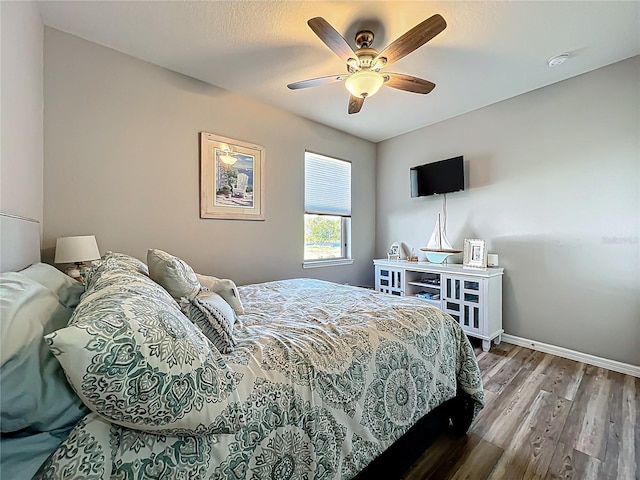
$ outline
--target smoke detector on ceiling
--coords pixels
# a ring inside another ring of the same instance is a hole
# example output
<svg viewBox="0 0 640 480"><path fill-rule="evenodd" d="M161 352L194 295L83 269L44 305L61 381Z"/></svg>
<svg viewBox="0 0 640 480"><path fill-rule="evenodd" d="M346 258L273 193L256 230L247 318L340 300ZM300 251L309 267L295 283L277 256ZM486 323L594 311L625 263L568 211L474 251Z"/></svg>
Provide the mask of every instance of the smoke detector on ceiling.
<svg viewBox="0 0 640 480"><path fill-rule="evenodd" d="M557 66L562 64L569 58L569 54L567 53L563 53L561 54L553 57L548 60L548 66L551 67Z"/></svg>

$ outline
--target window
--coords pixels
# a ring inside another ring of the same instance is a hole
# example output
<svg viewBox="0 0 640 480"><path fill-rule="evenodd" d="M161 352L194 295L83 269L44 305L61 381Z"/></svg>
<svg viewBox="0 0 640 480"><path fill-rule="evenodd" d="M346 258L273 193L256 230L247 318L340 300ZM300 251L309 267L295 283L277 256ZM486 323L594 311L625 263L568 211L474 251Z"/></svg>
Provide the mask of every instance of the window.
<svg viewBox="0 0 640 480"><path fill-rule="evenodd" d="M310 267L352 263L350 247L351 199L351 164L352 163L305 151L305 198L304 267Z"/></svg>

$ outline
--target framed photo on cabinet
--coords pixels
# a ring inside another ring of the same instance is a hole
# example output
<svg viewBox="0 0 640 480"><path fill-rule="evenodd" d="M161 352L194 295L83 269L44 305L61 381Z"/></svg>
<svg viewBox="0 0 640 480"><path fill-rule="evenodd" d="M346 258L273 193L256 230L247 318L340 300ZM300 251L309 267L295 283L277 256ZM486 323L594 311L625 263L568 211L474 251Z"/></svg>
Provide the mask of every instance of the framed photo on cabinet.
<svg viewBox="0 0 640 480"><path fill-rule="evenodd" d="M398 242L394 242L390 247L387 256L388 260L399 260L400 258L400 246Z"/></svg>
<svg viewBox="0 0 640 480"><path fill-rule="evenodd" d="M463 258L463 266L467 268L479 268L483 269L487 268L487 250L485 241L480 239L465 239L464 243Z"/></svg>

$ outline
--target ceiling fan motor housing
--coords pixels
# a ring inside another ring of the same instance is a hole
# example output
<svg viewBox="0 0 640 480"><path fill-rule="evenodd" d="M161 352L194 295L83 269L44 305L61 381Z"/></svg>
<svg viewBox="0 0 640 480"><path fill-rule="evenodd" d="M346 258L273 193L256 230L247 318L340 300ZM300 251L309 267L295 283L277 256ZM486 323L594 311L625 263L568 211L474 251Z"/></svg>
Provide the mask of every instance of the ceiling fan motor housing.
<svg viewBox="0 0 640 480"><path fill-rule="evenodd" d="M374 39L374 33L368 30L362 30L357 33L355 37L355 42L359 49L354 52L356 54L358 62L358 67L361 69L370 69L373 63L373 59L377 57L378 52L371 47Z"/></svg>
<svg viewBox="0 0 640 480"><path fill-rule="evenodd" d="M355 52L358 58L358 61L360 68L368 69L373 66L373 60L377 57L378 53L376 50L369 48L361 48Z"/></svg>
<svg viewBox="0 0 640 480"><path fill-rule="evenodd" d="M374 39L374 33L368 30L364 30L358 32L355 37L355 42L359 49L371 47Z"/></svg>

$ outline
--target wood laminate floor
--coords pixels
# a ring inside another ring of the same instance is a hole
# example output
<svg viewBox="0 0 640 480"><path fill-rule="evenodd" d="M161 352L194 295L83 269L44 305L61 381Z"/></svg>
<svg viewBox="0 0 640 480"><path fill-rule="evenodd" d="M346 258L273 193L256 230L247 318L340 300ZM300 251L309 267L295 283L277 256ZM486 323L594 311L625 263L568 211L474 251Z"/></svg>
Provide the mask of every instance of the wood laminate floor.
<svg viewBox="0 0 640 480"><path fill-rule="evenodd" d="M476 353L483 376L486 406L474 421L467 436L444 436L437 439L405 476L404 480L438 479L501 480L548 480L565 479L588 480L640 480L640 379L521 347L503 343L484 353L477 347Z"/></svg>

